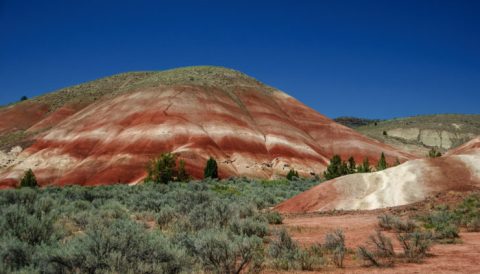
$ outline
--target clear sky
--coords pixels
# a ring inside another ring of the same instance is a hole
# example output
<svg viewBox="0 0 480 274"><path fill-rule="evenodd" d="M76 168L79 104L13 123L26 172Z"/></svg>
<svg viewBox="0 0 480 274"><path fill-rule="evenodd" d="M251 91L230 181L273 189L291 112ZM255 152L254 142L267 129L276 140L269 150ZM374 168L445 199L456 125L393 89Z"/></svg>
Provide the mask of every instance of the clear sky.
<svg viewBox="0 0 480 274"><path fill-rule="evenodd" d="M344 1L340 0L320 1L199 1L100 1L52 1L0 0L0 105L15 101L23 95L30 97L97 78L128 71L159 70L192 65L217 65L237 69L284 91L329 117L347 115L371 118L386 118L435 113L480 113L480 1L405 1Z"/></svg>

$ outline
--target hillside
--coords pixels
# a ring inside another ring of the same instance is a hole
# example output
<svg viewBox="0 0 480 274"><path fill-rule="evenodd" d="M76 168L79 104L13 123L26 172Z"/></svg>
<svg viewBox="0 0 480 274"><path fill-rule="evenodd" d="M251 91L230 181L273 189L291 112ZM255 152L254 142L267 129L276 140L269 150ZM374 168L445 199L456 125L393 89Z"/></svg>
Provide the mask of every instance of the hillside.
<svg viewBox="0 0 480 274"><path fill-rule="evenodd" d="M480 183L480 136L442 157L411 160L399 165L382 171L370 173L358 173L337 178L318 185L313 188L286 201L277 206L278 210L285 213L337 210L368 210L405 205L421 201L430 196L451 191L465 192L480 189Z"/></svg>
<svg viewBox="0 0 480 274"><path fill-rule="evenodd" d="M480 115L446 114L438 114L436 115L427 115L393 119L387 120L373 120L345 117L336 119L336 121L353 128L363 134L380 141L415 154L419 156L424 156L430 148L435 147L444 152L450 149L458 146L472 139L480 134Z"/></svg>
<svg viewBox="0 0 480 274"><path fill-rule="evenodd" d="M230 69L215 67L188 67L161 72L148 72L117 75L62 90L3 108L0 112L1 117L10 117L0 122L0 133L3 138L15 135L9 144L23 144L26 149L0 173L0 185L14 186L27 168L32 168L42 184L85 184L137 183L145 177L145 166L149 159L163 152L176 152L186 161L187 171L197 178L201 177L206 159L211 155L218 159L221 177L240 176L267 178L282 176L292 167L305 176L311 176L323 171L332 154L339 154L345 158L353 155L359 162L366 156L374 162L383 151L391 163L398 157L403 162L413 156L364 136L329 119L304 105L285 93L263 84L247 75Z"/></svg>

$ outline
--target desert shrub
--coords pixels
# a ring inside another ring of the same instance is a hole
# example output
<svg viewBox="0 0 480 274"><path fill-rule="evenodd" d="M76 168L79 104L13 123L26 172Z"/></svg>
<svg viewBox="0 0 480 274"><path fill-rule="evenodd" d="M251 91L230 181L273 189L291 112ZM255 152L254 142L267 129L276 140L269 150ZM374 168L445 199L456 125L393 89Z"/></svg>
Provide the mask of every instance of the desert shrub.
<svg viewBox="0 0 480 274"><path fill-rule="evenodd" d="M455 216L456 215L460 225L465 226L472 231L479 230L476 228L480 218L480 196L476 193L465 198L457 207L454 211Z"/></svg>
<svg viewBox="0 0 480 274"><path fill-rule="evenodd" d="M34 174L32 170L30 169L26 171L20 182L20 187L38 187L38 183Z"/></svg>
<svg viewBox="0 0 480 274"><path fill-rule="evenodd" d="M98 216L103 219L127 219L129 215L128 211L120 202L113 200L108 200L108 201L102 204L99 208L97 212Z"/></svg>
<svg viewBox="0 0 480 274"><path fill-rule="evenodd" d="M466 225L467 230L470 232L479 232L480 230L480 217L476 217L474 218L469 220L467 224Z"/></svg>
<svg viewBox="0 0 480 274"><path fill-rule="evenodd" d="M230 205L224 202L218 200L214 200L210 205L204 203L194 206L192 210L188 213L188 219L191 225L194 230L200 230L205 228L218 227L226 227L231 219L233 215L233 211Z"/></svg>
<svg viewBox="0 0 480 274"><path fill-rule="evenodd" d="M245 219L235 220L231 223L230 228L231 231L237 235L243 235L251 237L252 236L256 236L262 238L263 238L268 235L269 230L267 224L264 222L259 221L252 218L247 218Z"/></svg>
<svg viewBox="0 0 480 274"><path fill-rule="evenodd" d="M269 224L282 224L283 222L283 218L281 214L275 211L270 211L264 214Z"/></svg>
<svg viewBox="0 0 480 274"><path fill-rule="evenodd" d="M4 271L15 271L20 269L25 266L28 266L31 262L31 247L27 243L22 241L17 238L5 236L0 239L0 259L1 263L0 265Z"/></svg>
<svg viewBox="0 0 480 274"><path fill-rule="evenodd" d="M157 215L157 217L156 221L160 228L162 229L169 225L171 223L177 218L178 218L177 212L171 207L169 206L164 206Z"/></svg>
<svg viewBox="0 0 480 274"><path fill-rule="evenodd" d="M410 219L402 220L398 218L394 221L393 226L395 231L398 232L403 232L410 233L415 231L418 227L414 220Z"/></svg>
<svg viewBox="0 0 480 274"><path fill-rule="evenodd" d="M403 249L403 254L408 262L421 262L426 255L431 245L432 241L432 234L429 232L421 232L417 231L412 233L398 233L397 238L401 245Z"/></svg>
<svg viewBox="0 0 480 274"><path fill-rule="evenodd" d="M127 220L115 220L111 223L107 222L96 223L89 226L84 236L75 238L64 246L60 252L51 255L48 262L58 269L69 272L74 272L77 270L90 273L103 272L127 273L131 272L140 273L178 273L185 270L187 261L182 251L175 248L163 236L153 233L147 233L143 227L133 221Z"/></svg>
<svg viewBox="0 0 480 274"><path fill-rule="evenodd" d="M243 270L248 268L251 263L256 259L255 264L258 264L258 259L263 256L262 242L260 238L256 237L235 237L233 241L225 231L205 231L195 240L195 247L196 253L200 259L202 264L206 270L216 273L239 273Z"/></svg>
<svg viewBox="0 0 480 274"><path fill-rule="evenodd" d="M434 238L442 242L452 242L459 237L458 232L459 232L458 225L460 217L445 207L439 207L423 218L425 228L433 230L434 234L433 233Z"/></svg>
<svg viewBox="0 0 480 274"><path fill-rule="evenodd" d="M296 260L298 257L299 248L297 243L293 240L285 229L281 229L276 233L276 237L269 246L269 254L273 261L273 266L278 269L288 270L291 269L297 269Z"/></svg>
<svg viewBox="0 0 480 274"><path fill-rule="evenodd" d="M392 243L390 239L384 235L378 230L377 233L370 236L369 241L369 247L360 246L357 251L358 256L363 260L365 265L368 266L386 267L393 266L394 262L395 253L394 252Z"/></svg>
<svg viewBox="0 0 480 274"><path fill-rule="evenodd" d="M324 248L331 253L333 263L338 267L343 267L343 263L346 251L345 240L345 238L342 230L337 230L332 233L328 233L325 237L325 239Z"/></svg>
<svg viewBox="0 0 480 274"><path fill-rule="evenodd" d="M390 230L394 228L396 223L399 221L397 217L393 215L389 214L383 214L377 217L379 227L386 230Z"/></svg>
<svg viewBox="0 0 480 274"><path fill-rule="evenodd" d="M41 212L33 212L33 214L29 213L24 206L16 205L18 206L13 205L6 209L3 215L4 220L2 224L0 235L8 235L15 237L21 241L33 246L45 243L49 243L57 240L60 236L60 231L54 228L54 217L50 214L45 214Z"/></svg>
<svg viewBox="0 0 480 274"><path fill-rule="evenodd" d="M261 270L265 258L261 249L255 242L260 241L262 246L268 243L268 222L278 222L279 215L264 210L319 183L311 179L259 181L242 178L231 178L221 181L215 179L173 184L143 184L134 186L120 185L91 187L71 186L61 188L49 187L38 189L28 188L0 191L0 259L0 273L15 271L19 273L171 273L179 272L198 273L211 271L212 267L205 265L194 246L205 231L219 231L228 239L236 259L236 270L243 260L249 261L242 271L257 272ZM290 258L291 269L310 269L319 265L323 258L309 249L297 248ZM214 190L218 185L235 192L225 193ZM159 229L151 228L152 221L157 221Z"/></svg>

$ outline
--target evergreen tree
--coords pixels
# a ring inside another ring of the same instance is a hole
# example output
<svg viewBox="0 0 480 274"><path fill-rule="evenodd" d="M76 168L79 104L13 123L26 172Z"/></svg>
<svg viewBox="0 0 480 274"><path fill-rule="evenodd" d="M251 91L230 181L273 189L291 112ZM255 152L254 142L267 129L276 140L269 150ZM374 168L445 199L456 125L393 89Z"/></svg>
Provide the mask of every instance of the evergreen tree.
<svg viewBox="0 0 480 274"><path fill-rule="evenodd" d="M26 96L22 96L20 99L20 101L24 101L28 100L28 97Z"/></svg>
<svg viewBox="0 0 480 274"><path fill-rule="evenodd" d="M356 168L356 163L352 155L348 160L348 174L352 174L356 172L357 166Z"/></svg>
<svg viewBox="0 0 480 274"><path fill-rule="evenodd" d="M182 158L180 161L179 159L177 174L177 180L181 182L185 182L189 181L190 177L186 171L185 166L185 162Z"/></svg>
<svg viewBox="0 0 480 274"><path fill-rule="evenodd" d="M346 174L347 170L346 164L343 162L342 164L342 161L339 155L334 155L331 159L326 171L325 170L324 175L325 179L329 180Z"/></svg>
<svg viewBox="0 0 480 274"><path fill-rule="evenodd" d="M208 161L204 170L204 178L211 178L213 179L218 178L218 168L216 160L212 157L210 157Z"/></svg>
<svg viewBox="0 0 480 274"><path fill-rule="evenodd" d="M386 161L384 153L382 151L380 159L377 164L376 169L378 171L386 169L388 166L387 162Z"/></svg>
<svg viewBox="0 0 480 274"><path fill-rule="evenodd" d="M39 186L35 176L32 170L30 169L26 171L20 183L20 187L37 187Z"/></svg>
<svg viewBox="0 0 480 274"><path fill-rule="evenodd" d="M357 172L362 173L366 173L371 172L371 168L369 162L368 157L364 159L362 163L358 168Z"/></svg>
<svg viewBox="0 0 480 274"><path fill-rule="evenodd" d="M157 183L161 183L166 184L170 182L170 181L174 181L174 175L176 175L176 163L177 155L170 153L163 153L160 157L153 159L149 164L147 169L148 173L147 177L145 181L151 181Z"/></svg>
<svg viewBox="0 0 480 274"><path fill-rule="evenodd" d="M297 171L292 168L292 170L291 168L286 177L289 181L290 181L294 179L294 177L299 178L299 175Z"/></svg>

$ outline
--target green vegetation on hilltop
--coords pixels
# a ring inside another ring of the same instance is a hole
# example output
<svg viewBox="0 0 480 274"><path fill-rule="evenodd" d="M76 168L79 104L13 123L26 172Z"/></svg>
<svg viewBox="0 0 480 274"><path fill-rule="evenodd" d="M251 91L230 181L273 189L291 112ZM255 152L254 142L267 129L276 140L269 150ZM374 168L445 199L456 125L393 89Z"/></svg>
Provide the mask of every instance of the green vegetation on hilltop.
<svg viewBox="0 0 480 274"><path fill-rule="evenodd" d="M332 119L336 122L351 128L355 128L357 127L364 126L372 124L377 123L382 120L378 119L370 119L362 118L347 116L341 116L343 117L338 117L334 119Z"/></svg>
<svg viewBox="0 0 480 274"><path fill-rule="evenodd" d="M20 103L39 102L47 104L52 112L53 111L68 103L91 103L105 97L109 97L144 87L152 87L164 85L193 85L214 87L227 90L232 87L257 87L267 91L273 91L274 89L266 85L247 75L235 70L222 67L210 66L193 66L161 71L130 72L118 74L62 89L20 102Z"/></svg>

